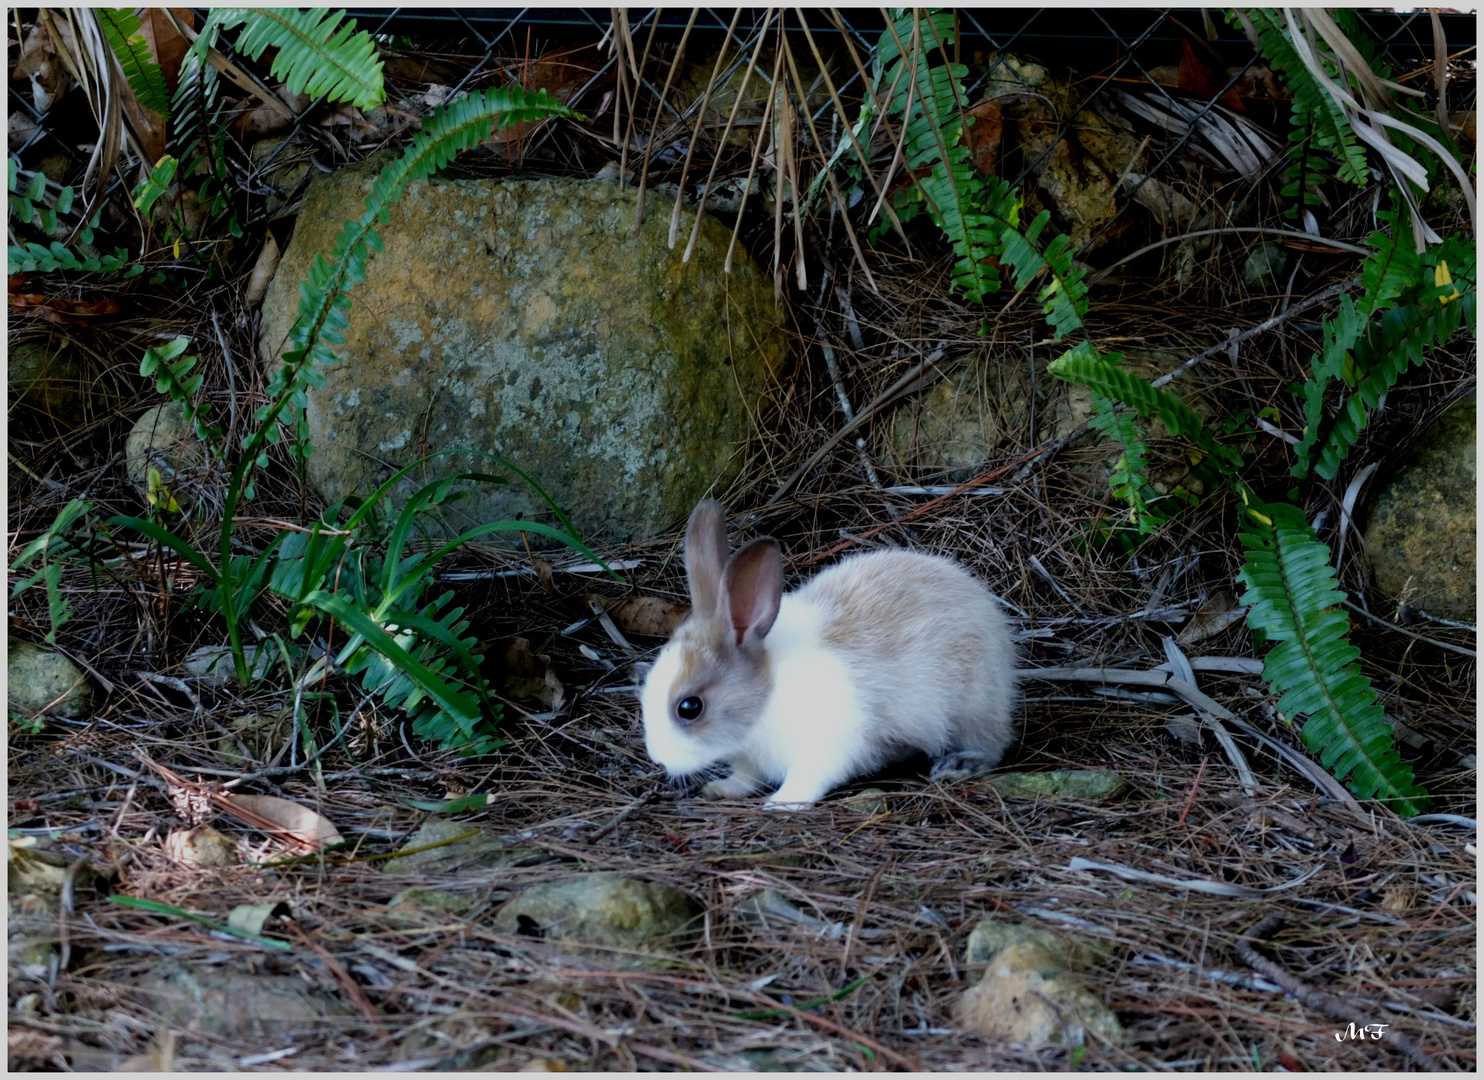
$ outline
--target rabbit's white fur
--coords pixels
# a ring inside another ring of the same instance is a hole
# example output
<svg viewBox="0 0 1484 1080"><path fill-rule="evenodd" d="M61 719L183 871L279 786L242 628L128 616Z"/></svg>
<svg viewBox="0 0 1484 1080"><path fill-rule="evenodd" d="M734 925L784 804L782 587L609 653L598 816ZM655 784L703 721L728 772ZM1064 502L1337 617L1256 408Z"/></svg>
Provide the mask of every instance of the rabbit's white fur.
<svg viewBox="0 0 1484 1080"><path fill-rule="evenodd" d="M1014 737L1011 715L1015 690L1015 659L1005 616L984 586L963 567L948 559L902 550L878 551L846 559L785 596L768 595L782 584L776 542L756 540L727 561L720 506L706 501L696 508L686 542L695 610L656 659L640 695L648 754L673 775L688 775L724 761L732 766L731 777L706 785L708 797L736 796L776 783L769 806L812 804L837 786L919 749L936 759L959 751L986 767L996 764ZM705 701L701 718L686 724L677 713L679 702L693 696ZM770 599L776 606L776 619L768 620Z"/></svg>

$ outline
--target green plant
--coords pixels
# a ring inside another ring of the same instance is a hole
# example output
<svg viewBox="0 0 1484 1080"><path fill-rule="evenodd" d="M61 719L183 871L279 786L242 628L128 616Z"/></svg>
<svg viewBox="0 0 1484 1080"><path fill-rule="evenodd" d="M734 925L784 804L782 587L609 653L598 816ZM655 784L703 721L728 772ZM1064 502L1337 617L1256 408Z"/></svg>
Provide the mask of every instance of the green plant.
<svg viewBox="0 0 1484 1080"><path fill-rule="evenodd" d="M858 160L866 142L865 133L878 107L901 127L902 162L911 182L896 193L897 218L905 223L924 209L953 246L957 257L952 274L953 288L975 303L983 303L1003 286L997 266L1004 263L1014 271L1014 288L1025 289L1044 272L1052 280L1039 291L1042 310L1056 340L1081 327L1086 308L1084 274L1072 264L1071 238L1059 234L1040 247L1040 238L1049 221L1050 211L1042 211L1025 229L1020 228L1022 202L1017 192L998 177L980 178L963 141L964 66L947 61L947 52L955 37L953 12L891 9L890 20L877 45L872 92L863 106L851 139L842 142L834 160L849 146ZM932 63L935 53L945 62Z"/></svg>
<svg viewBox="0 0 1484 1080"><path fill-rule="evenodd" d="M344 10L279 8L269 9L213 8L194 48L204 58L208 31L241 27L235 43L238 51L256 62L268 48L276 49L271 66L272 76L282 79L288 92L347 102L359 108L373 108L385 100L381 61L374 42L366 31L356 32L354 20L342 22Z"/></svg>
<svg viewBox="0 0 1484 1080"><path fill-rule="evenodd" d="M92 509L92 504L74 499L67 504L43 534L22 548L12 564L12 571L22 571L39 559L40 569L30 577L19 580L12 589L12 599L39 583L44 583L47 594L50 629L45 638L46 643L55 644L58 632L71 613L71 604L61 592L61 574L67 563L85 554L84 550L77 547L71 535L78 522L85 519Z"/></svg>
<svg viewBox="0 0 1484 1080"><path fill-rule="evenodd" d="M1368 680L1354 664L1361 652L1348 640L1349 620L1340 606L1345 597L1332 566L1329 547L1318 540L1299 508L1285 503L1263 504L1246 493L1245 522L1240 536L1248 557L1238 576L1247 588L1240 602L1250 606L1248 624L1276 643L1264 659L1264 678L1279 698L1277 708L1286 717L1308 716L1300 736L1325 767L1363 798L1380 800L1402 815L1411 816L1425 809L1426 795L1395 748L1393 734Z"/></svg>
<svg viewBox="0 0 1484 1080"><path fill-rule="evenodd" d="M1415 195L1426 190L1437 163L1425 152L1446 153L1419 114L1400 109L1395 146L1367 127L1364 141L1377 149L1393 173L1392 208L1377 215L1385 226L1369 236L1358 301L1342 295L1337 313L1323 321L1323 348L1310 360L1310 377L1296 389L1304 419L1303 436L1294 443L1293 476L1333 481L1375 408L1406 370L1452 339L1463 322L1474 329L1475 255L1473 242L1462 236L1439 237L1418 215ZM1427 797L1397 753L1392 732L1367 678L1360 672L1329 551L1292 503L1262 503L1240 480L1235 483L1246 509L1241 536L1247 558L1239 576L1247 587L1248 624L1277 644L1265 659L1264 676L1288 718L1307 717L1301 736L1322 763L1361 797L1380 799L1402 814L1419 813ZM1389 74L1349 13L1337 13L1337 25L1311 15L1328 47L1317 49L1309 34L1296 46L1292 12L1246 9L1235 14L1292 87L1294 132L1283 194L1297 200L1292 212L1320 204L1328 157L1334 159L1338 178L1361 187L1370 182L1367 155L1352 125L1376 120L1376 111L1360 106L1342 85L1353 79L1361 96ZM1049 366L1052 373L1124 403L1142 417L1161 419L1172 433L1189 440L1220 476L1233 481L1244 464L1240 454L1216 442L1193 413L1172 394L1127 374L1084 342ZM1124 444L1123 470L1114 469L1114 487L1135 514L1146 513L1137 430L1099 407L1092 423ZM1327 418L1328 399L1338 386L1342 398ZM1335 59L1342 49L1353 60L1348 67ZM1458 161L1446 163L1459 176Z"/></svg>
<svg viewBox="0 0 1484 1080"><path fill-rule="evenodd" d="M80 252L59 241L53 241L47 246L32 241L8 245L8 273L69 271L76 272L121 272L133 277L143 272L144 266L131 263L125 248L117 248L111 256ZM75 189L70 186L58 186L58 193L51 202L47 202L48 178L41 172L32 173L25 186L21 187L21 171L14 157L8 160L9 212L19 223L39 228L45 235L58 231L61 217L72 212L76 199ZM101 208L77 231L76 242L85 246L91 246L101 213Z"/></svg>
<svg viewBox="0 0 1484 1080"><path fill-rule="evenodd" d="M318 255L301 290L299 313L283 362L268 382L269 403L257 410L226 487L215 560L156 521L118 516L108 523L135 529L175 553L202 575L204 597L226 623L237 679L245 685L251 678L243 634L259 597L269 588L292 601L290 634L297 637L315 617L332 617L352 633L336 659L385 700L407 710L419 732L461 748L489 747L489 735L477 727L488 698L457 609L448 609L446 595L424 604L422 594L437 563L462 543L498 530L529 532L564 542L595 558L575 537L570 521L526 475L496 455L480 454L528 482L554 510L563 529L532 522L502 521L478 527L426 553L404 553L420 515L456 496L451 485L460 480L504 481L483 473L463 473L424 487L401 509L384 540L375 529L378 507L400 481L439 453L401 469L338 524L318 524L307 534L281 533L256 555L234 553L238 507L253 496L253 474L268 463L268 448L282 439L280 423L294 424L291 451L301 460L311 453L302 414L309 388L323 382L316 365L336 362L334 346L342 342L353 288L363 279L368 258L382 247L374 227L411 183L448 163L456 153L485 141L497 127L547 116L575 115L545 95L510 86L469 95L432 114L407 151L380 174L359 218L347 222L328 257ZM142 369L176 400L191 401L201 386L199 376L190 376L193 358L177 359L187 346L180 338L146 356Z"/></svg>
<svg viewBox="0 0 1484 1080"><path fill-rule="evenodd" d="M133 10L98 8L96 12L99 25L130 87L140 104L158 114L162 120L168 120L170 113L170 97L162 69L151 57L149 45L141 31L138 17Z"/></svg>

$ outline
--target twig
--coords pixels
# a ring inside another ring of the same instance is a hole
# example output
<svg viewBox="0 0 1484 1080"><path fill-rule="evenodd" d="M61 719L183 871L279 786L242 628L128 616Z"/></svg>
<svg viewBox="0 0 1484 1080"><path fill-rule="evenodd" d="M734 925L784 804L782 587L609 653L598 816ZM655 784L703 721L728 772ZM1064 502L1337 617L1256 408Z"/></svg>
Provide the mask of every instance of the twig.
<svg viewBox="0 0 1484 1080"><path fill-rule="evenodd" d="M1255 945L1283 924L1283 916L1270 913L1235 941L1235 950L1244 963L1280 986L1305 1007L1337 1020L1350 1021L1355 1016L1356 1005L1327 992L1310 987L1278 964L1257 952ZM1394 1031L1389 1034L1390 1041L1419 1067L1428 1071L1438 1071L1440 1066L1434 1058L1420 1049L1404 1034ZM1374 1009L1381 1008L1376 1002L1362 1002Z"/></svg>
<svg viewBox="0 0 1484 1080"><path fill-rule="evenodd" d="M660 788L656 786L638 799L632 802L620 812L604 826L585 838L587 843L593 844L607 836L634 812L652 801L659 792Z"/></svg>
<svg viewBox="0 0 1484 1080"><path fill-rule="evenodd" d="M1282 236L1299 239L1314 244L1364 256L1371 254L1371 249L1291 229L1258 227L1226 227L1201 230L1166 238L1143 247L1089 276L1087 283L1089 287L1099 282L1114 270L1149 252L1165 246L1204 236L1238 233L1255 233Z"/></svg>
<svg viewBox="0 0 1484 1080"><path fill-rule="evenodd" d="M888 405L929 385L941 374L933 369L945 351L940 348L935 350L874 399L831 437L799 468L784 481L764 505L773 506L811 469L850 434L873 418L875 414Z"/></svg>

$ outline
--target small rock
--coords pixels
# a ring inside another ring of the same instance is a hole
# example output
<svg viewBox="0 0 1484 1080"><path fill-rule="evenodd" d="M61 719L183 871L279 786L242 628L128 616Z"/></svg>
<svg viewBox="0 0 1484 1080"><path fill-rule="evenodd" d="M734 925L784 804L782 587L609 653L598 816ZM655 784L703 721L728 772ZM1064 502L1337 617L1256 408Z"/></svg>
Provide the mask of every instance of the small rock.
<svg viewBox="0 0 1484 1080"><path fill-rule="evenodd" d="M678 951L692 946L699 935L702 906L689 895L666 885L626 878L617 874L593 872L530 887L501 907L494 919L495 928L506 933L521 933L584 947L614 963L613 952L649 954Z"/></svg>
<svg viewBox="0 0 1484 1080"><path fill-rule="evenodd" d="M210 826L201 826L190 829L173 831L166 839L166 851L173 858L187 865L199 867L223 867L235 865L241 862L235 842Z"/></svg>
<svg viewBox="0 0 1484 1080"><path fill-rule="evenodd" d="M163 484L183 510L191 509L198 484L209 475L210 465L206 449L196 435L194 426L186 417L184 406L174 401L155 406L140 416L129 433L125 445L125 468L129 479L143 491L148 491L148 473L151 468L158 469Z"/></svg>
<svg viewBox="0 0 1484 1080"><path fill-rule="evenodd" d="M11 412L12 436L23 435L36 419L48 420L54 425L70 428L85 416L88 397L82 371L74 352L64 344L57 345L32 339L12 343L7 359L7 381Z"/></svg>
<svg viewBox="0 0 1484 1080"><path fill-rule="evenodd" d="M388 874L431 873L446 874L517 866L539 861L546 856L543 850L527 846L513 846L485 830L447 818L429 818L400 850L409 853L387 860L383 871Z"/></svg>
<svg viewBox="0 0 1484 1080"><path fill-rule="evenodd" d="M24 642L12 642L8 650L7 677L8 707L31 718L44 713L59 717L74 719L87 715L92 708L94 693L92 685L83 672L67 657Z"/></svg>
<svg viewBox="0 0 1484 1080"><path fill-rule="evenodd" d="M143 1005L158 1014L163 1024L188 1034L234 1044L259 1045L319 1032L352 1010L330 995L318 993L301 976L256 974L224 968L190 965L168 961L142 977L134 986L134 994Z"/></svg>
<svg viewBox="0 0 1484 1080"><path fill-rule="evenodd" d="M235 665L230 645L206 645L193 650L182 664L182 669L185 675L198 681L204 686L219 688L236 681ZM270 648L254 645L245 645L245 658L251 670L251 677L254 682L260 679L272 664L273 652Z"/></svg>
<svg viewBox="0 0 1484 1080"><path fill-rule="evenodd" d="M1126 782L1120 774L1110 770L1081 769L1040 772L996 774L987 778L987 783L1006 798L1031 798L1042 796L1065 798L1097 799L1110 798L1119 793L1126 787Z"/></svg>
<svg viewBox="0 0 1484 1080"><path fill-rule="evenodd" d="M426 924L429 920L444 921L463 918L487 901L489 896L488 891L462 892L420 887L401 890L389 901L386 917L392 924L407 925Z"/></svg>
<svg viewBox="0 0 1484 1080"><path fill-rule="evenodd" d="M1476 608L1476 395L1471 394L1447 410L1424 434L1417 447L1406 456L1397 472L1374 499L1364 534L1379 590L1388 596L1404 600L1431 615L1474 623Z"/></svg>
<svg viewBox="0 0 1484 1080"><path fill-rule="evenodd" d="M845 806L861 815L869 817L875 817L888 812L888 804L885 798L886 794L883 788L871 787L863 790L845 801Z"/></svg>
<svg viewBox="0 0 1484 1080"><path fill-rule="evenodd" d="M987 965L1001 952L1012 945L1034 945L1064 966L1083 967L1106 955L1109 950L1105 942L1080 936L1065 936L1050 930L992 918L982 919L971 933L965 952L965 965L974 969Z"/></svg>
<svg viewBox="0 0 1484 1080"><path fill-rule="evenodd" d="M1287 254L1279 243L1266 243L1258 246L1249 254L1243 265L1242 280L1251 289L1269 288L1279 283L1279 278L1285 269L1288 261Z"/></svg>
<svg viewBox="0 0 1484 1080"><path fill-rule="evenodd" d="M1052 1045L1083 1046L1089 1033L1112 1042L1121 1041L1125 1031L1115 1015L1052 955L1034 943L1026 942L1006 946L995 955L981 981L964 994L955 1009L958 1024L963 1030L996 1039L1032 1047Z"/></svg>

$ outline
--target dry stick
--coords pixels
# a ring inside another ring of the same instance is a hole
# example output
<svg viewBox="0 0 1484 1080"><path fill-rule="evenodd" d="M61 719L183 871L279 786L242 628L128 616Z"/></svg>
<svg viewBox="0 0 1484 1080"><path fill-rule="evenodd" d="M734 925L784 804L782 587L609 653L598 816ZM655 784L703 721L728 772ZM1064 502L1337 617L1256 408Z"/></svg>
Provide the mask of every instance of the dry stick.
<svg viewBox="0 0 1484 1080"><path fill-rule="evenodd" d="M1282 236L1304 240L1314 244L1364 256L1371 254L1371 249L1291 229L1262 227L1234 227L1228 227L1198 230L1161 240L1145 246L1090 275L1086 281L1089 287L1099 282L1116 269L1147 253L1166 246L1205 236L1241 233L1249 233Z"/></svg>
<svg viewBox="0 0 1484 1080"><path fill-rule="evenodd" d="M881 187L869 166L870 154L861 144L852 125L847 122L847 113L829 73L829 69L816 44L803 13L797 13L797 17L837 114L868 179L877 193L879 199L884 198ZM904 230L894 210L888 202L884 207L899 235L906 241ZM811 131L814 135L813 116L806 99L804 104ZM815 136L815 144L822 148L824 144ZM869 86L869 80L863 77L863 81Z"/></svg>
<svg viewBox="0 0 1484 1080"><path fill-rule="evenodd" d="M1270 913L1235 941L1235 950L1244 963L1280 986L1303 1006L1337 1020L1350 1021L1354 1018L1356 1005L1327 992L1310 987L1278 964L1258 953L1254 945L1282 925L1283 916ZM1399 1032L1392 1032L1389 1038L1396 1047L1421 1068L1428 1071L1439 1071L1441 1067L1433 1057L1420 1049L1411 1039ZM1379 1012L1382 1008L1379 1004L1361 999L1361 1003Z"/></svg>
<svg viewBox="0 0 1484 1080"><path fill-rule="evenodd" d="M846 204L831 169L825 169L825 178L833 200L839 211L839 218L858 264L862 268L868 285L874 294L880 295L874 277L865 259L854 228L850 224ZM807 92L798 71L792 51L787 49L787 58L792 78L799 91L802 108L814 145L818 147L824 146L814 122L814 117L808 106ZM801 200L795 183L795 226L797 242L802 253L803 248ZM798 18L802 24L805 18L800 14ZM797 178L797 168L795 164L795 181ZM781 205L781 190L779 196Z"/></svg>
<svg viewBox="0 0 1484 1080"><path fill-rule="evenodd" d="M382 1038L390 1038L389 1034L382 1022L381 1016L366 996L362 989L333 955L304 931L293 918L283 919L292 931L317 955L343 987L373 1027Z"/></svg>
<svg viewBox="0 0 1484 1080"><path fill-rule="evenodd" d="M759 127L759 134L754 144L749 164L749 171L743 185L737 212L737 219L733 228L724 262L723 273L731 274L734 254L740 232L744 225L744 215L759 162L763 156L763 148L777 96L777 82L781 68L782 49L776 54L773 75L773 91L769 95ZM778 287L778 271L782 210L782 185L780 179L778 186L775 217L773 273L776 291ZM775 159L775 177L778 172Z"/></svg>
<svg viewBox="0 0 1484 1080"><path fill-rule="evenodd" d="M766 28L777 9L769 8L764 16L763 29L759 31L756 44L750 57L730 113L719 142L721 147L725 146L741 108L750 82L766 40ZM713 190L716 175L723 155L719 152L713 156L712 165L696 206L692 230L682 257L682 262L689 262L698 236L706 203ZM704 118L704 112L698 115L698 131Z"/></svg>
<svg viewBox="0 0 1484 1080"><path fill-rule="evenodd" d="M794 485L805 474L842 440L873 417L876 412L898 399L924 387L938 377L938 373L929 371L942 356L944 350L937 349L879 395L814 453L807 462L787 478L779 487L764 506L771 506L777 503Z"/></svg>
<svg viewBox="0 0 1484 1080"><path fill-rule="evenodd" d="M717 56L709 81L696 110L696 121L689 146L682 165L682 170L677 189L676 201L672 213L667 245L672 251L677 241L680 217L684 201L685 186L695 149L704 126L706 108L709 103L724 61L728 46L732 40L742 10L739 6L734 12L733 18Z"/></svg>
<svg viewBox="0 0 1484 1080"><path fill-rule="evenodd" d="M618 181L620 188L624 188L629 151L633 138L638 115L638 87L643 84L642 73L647 64L657 28L660 20L658 11L653 19L642 58L635 72L636 86L634 100L631 105L629 122L621 149ZM651 134L658 126L659 114L663 107L663 96L657 104ZM627 22L625 17L625 28L627 31Z"/></svg>
<svg viewBox="0 0 1484 1080"><path fill-rule="evenodd" d="M699 8L693 8L688 22L680 41L657 105L654 128L646 141L643 167L640 180L636 203L635 236L638 235L643 222L643 212L649 172L655 140L655 132L659 127L659 117L684 55L689 35L699 14Z"/></svg>

